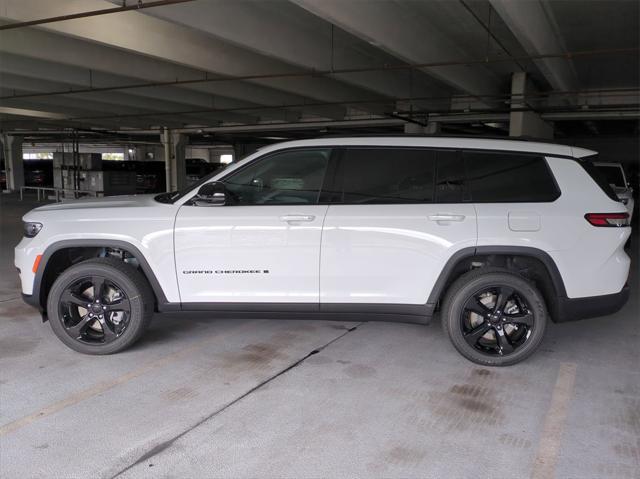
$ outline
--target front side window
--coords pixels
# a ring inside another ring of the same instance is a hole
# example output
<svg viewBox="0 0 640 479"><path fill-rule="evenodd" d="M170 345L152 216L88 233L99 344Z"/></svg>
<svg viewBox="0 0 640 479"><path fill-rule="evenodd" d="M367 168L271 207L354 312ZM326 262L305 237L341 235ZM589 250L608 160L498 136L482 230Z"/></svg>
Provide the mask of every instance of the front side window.
<svg viewBox="0 0 640 479"><path fill-rule="evenodd" d="M435 162L433 152L421 149L383 148L349 148L344 150L341 158L342 198L339 202L351 204L387 204L410 203L429 203L433 202L434 186Z"/></svg>
<svg viewBox="0 0 640 479"><path fill-rule="evenodd" d="M551 202L557 199L560 194L544 158L541 156L513 153L470 151L465 151L463 155L469 188L474 202L481 203L514 202Z"/></svg>
<svg viewBox="0 0 640 479"><path fill-rule="evenodd" d="M331 149L306 149L279 152L257 161L223 179L227 191L233 199L233 204L240 205L299 204L316 204L318 199L331 153Z"/></svg>

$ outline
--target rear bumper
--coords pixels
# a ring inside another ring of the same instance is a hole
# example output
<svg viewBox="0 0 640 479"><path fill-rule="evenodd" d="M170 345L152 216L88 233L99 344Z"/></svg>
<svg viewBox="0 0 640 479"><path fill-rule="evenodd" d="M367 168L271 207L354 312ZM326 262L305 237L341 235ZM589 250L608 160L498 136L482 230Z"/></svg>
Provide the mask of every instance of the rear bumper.
<svg viewBox="0 0 640 479"><path fill-rule="evenodd" d="M627 284L620 292L607 295L578 298L559 298L557 308L553 318L554 322L566 322L608 315L612 314L618 311L625 305L629 298L630 294L630 289Z"/></svg>

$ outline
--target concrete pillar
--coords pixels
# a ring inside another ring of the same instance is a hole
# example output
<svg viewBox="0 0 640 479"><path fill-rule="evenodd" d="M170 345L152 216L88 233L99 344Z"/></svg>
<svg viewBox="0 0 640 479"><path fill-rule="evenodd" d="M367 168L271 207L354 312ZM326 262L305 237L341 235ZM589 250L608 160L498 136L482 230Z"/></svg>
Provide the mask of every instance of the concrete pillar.
<svg viewBox="0 0 640 479"><path fill-rule="evenodd" d="M511 99L511 110L517 110L510 113L509 132L509 136L516 137L528 137L544 139L553 139L553 126L541 119L537 113L532 111L516 111L528 107L526 100L527 93L534 92L533 87L527 77L526 72L516 72L512 74Z"/></svg>
<svg viewBox="0 0 640 479"><path fill-rule="evenodd" d="M22 136L5 135L2 135L2 140L5 162L6 188L10 191L18 191L20 187L25 185L24 176L24 168L22 146L23 140Z"/></svg>
<svg viewBox="0 0 640 479"><path fill-rule="evenodd" d="M428 134L433 135L440 134L441 132L441 126L440 122L430 121L424 129L425 133Z"/></svg>
<svg viewBox="0 0 640 479"><path fill-rule="evenodd" d="M408 122L404 124L404 133L407 134L423 134L424 132L424 126L420 125L420 124Z"/></svg>
<svg viewBox="0 0 640 479"><path fill-rule="evenodd" d="M240 144L234 144L233 149L234 149L233 160L235 162L242 159L256 151L260 147L264 145L249 143L242 143Z"/></svg>
<svg viewBox="0 0 640 479"><path fill-rule="evenodd" d="M174 190L181 190L187 187L186 168L186 147L188 143L188 138L185 134L173 133L171 138L173 162L172 167L172 176L171 180L173 185L175 186Z"/></svg>
<svg viewBox="0 0 640 479"><path fill-rule="evenodd" d="M163 128L161 136L161 141L163 145L164 158L165 166L165 188L167 192L172 191L171 184L171 131L167 128Z"/></svg>
<svg viewBox="0 0 640 479"><path fill-rule="evenodd" d="M165 168L167 191L183 190L187 185L186 178L186 148L188 141L187 136L183 134L172 132L170 129L164 128L161 139L163 144L164 150Z"/></svg>

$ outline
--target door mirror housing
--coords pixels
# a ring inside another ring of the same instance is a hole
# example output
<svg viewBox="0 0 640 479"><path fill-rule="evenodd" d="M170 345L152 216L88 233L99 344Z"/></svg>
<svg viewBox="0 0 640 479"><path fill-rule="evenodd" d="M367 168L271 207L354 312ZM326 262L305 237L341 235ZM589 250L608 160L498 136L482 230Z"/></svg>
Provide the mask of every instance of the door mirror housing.
<svg viewBox="0 0 640 479"><path fill-rule="evenodd" d="M191 203L197 206L222 206L226 204L228 196L224 183L220 182L211 182L213 183L208 183L200 187L196 196L195 195Z"/></svg>

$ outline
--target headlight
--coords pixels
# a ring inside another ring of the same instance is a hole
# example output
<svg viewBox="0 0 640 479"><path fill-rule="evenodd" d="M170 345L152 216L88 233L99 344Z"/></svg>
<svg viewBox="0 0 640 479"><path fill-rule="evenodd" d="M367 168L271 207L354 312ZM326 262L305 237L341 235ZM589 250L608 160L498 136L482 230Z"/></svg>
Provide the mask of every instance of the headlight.
<svg viewBox="0 0 640 479"><path fill-rule="evenodd" d="M36 236L41 230L43 226L41 223L35 222L23 222L23 226L24 236L28 238L32 238Z"/></svg>

